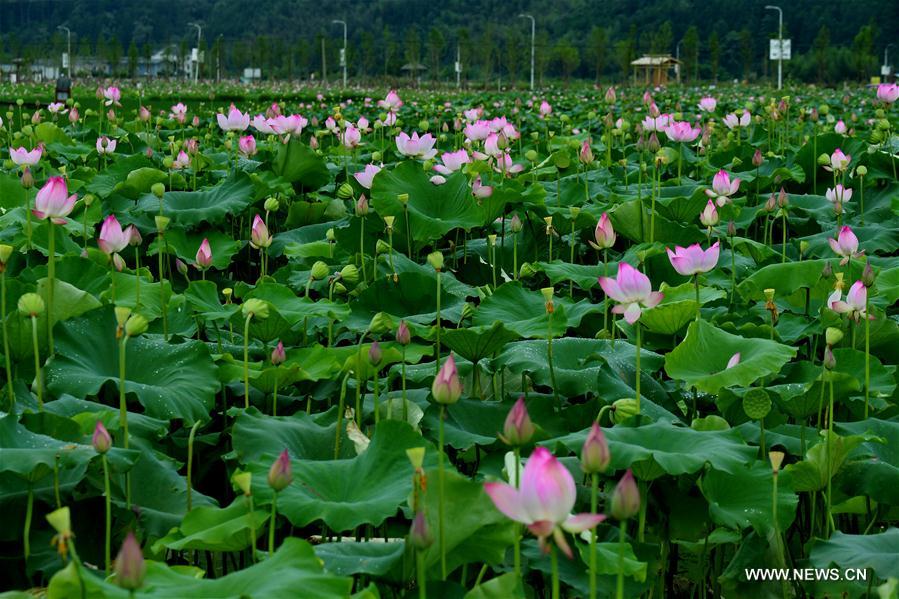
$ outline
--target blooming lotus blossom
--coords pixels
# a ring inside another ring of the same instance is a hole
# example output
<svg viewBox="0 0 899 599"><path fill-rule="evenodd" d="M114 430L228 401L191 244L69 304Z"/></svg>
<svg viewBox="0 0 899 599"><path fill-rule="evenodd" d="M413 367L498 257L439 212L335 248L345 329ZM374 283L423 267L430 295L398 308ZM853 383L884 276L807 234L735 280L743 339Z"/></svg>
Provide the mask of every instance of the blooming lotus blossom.
<svg viewBox="0 0 899 599"><path fill-rule="evenodd" d="M371 189L374 176L383 169L382 167L372 164L367 164L363 171L358 172L353 175L357 182L363 187L367 189Z"/></svg>
<svg viewBox="0 0 899 599"><path fill-rule="evenodd" d="M485 141L492 131L487 121L480 120L473 123L468 123L463 130L463 133L470 142L480 141Z"/></svg>
<svg viewBox="0 0 899 599"><path fill-rule="evenodd" d="M748 110L744 110L741 116L738 117L735 113L729 113L724 117L723 122L728 129L732 129L740 127L745 128L749 126L751 122L751 115Z"/></svg>
<svg viewBox="0 0 899 599"><path fill-rule="evenodd" d="M342 134L342 142L345 147L350 149L358 147L360 145L362 136L360 131L356 127L349 123Z"/></svg>
<svg viewBox="0 0 899 599"><path fill-rule="evenodd" d="M831 155L829 164L824 166L824 169L831 172L844 172L848 167L851 161L851 155L844 154L840 148L836 148Z"/></svg>
<svg viewBox="0 0 899 599"><path fill-rule="evenodd" d="M50 113L55 115L60 114L64 114L66 111L64 103L60 102L51 102L47 108Z"/></svg>
<svg viewBox="0 0 899 599"><path fill-rule="evenodd" d="M257 153L257 146L255 138L251 135L245 135L247 136L240 137L238 141L238 149L241 155L247 157L251 157Z"/></svg>
<svg viewBox="0 0 899 599"><path fill-rule="evenodd" d="M700 223L709 228L716 226L719 222L719 216L714 202L710 199L708 201L706 206L700 214Z"/></svg>
<svg viewBox="0 0 899 599"><path fill-rule="evenodd" d="M838 120L834 127L835 133L842 135L846 134L847 131L847 127L843 120Z"/></svg>
<svg viewBox="0 0 899 599"><path fill-rule="evenodd" d="M117 141L115 139L111 139L106 136L102 136L97 139L96 144L96 149L99 155L103 155L110 154L114 153L117 145Z"/></svg>
<svg viewBox="0 0 899 599"><path fill-rule="evenodd" d="M524 169L523 165L514 163L509 153L503 153L502 155L496 158L496 165L494 166L494 170L499 173L503 173L508 176L519 173Z"/></svg>
<svg viewBox="0 0 899 599"><path fill-rule="evenodd" d="M391 111L387 113L386 117L383 122L385 126L391 127L396 124L397 118L396 113Z"/></svg>
<svg viewBox="0 0 899 599"><path fill-rule="evenodd" d="M828 188L825 193L825 197L832 203L841 205L851 199L853 192L852 188L845 187L841 184L837 184L834 188Z"/></svg>
<svg viewBox="0 0 899 599"><path fill-rule="evenodd" d="M388 110L388 112L395 113L403 106L403 101L395 90L390 90L386 96L385 99L378 102L378 106L384 109Z"/></svg>
<svg viewBox="0 0 899 599"><path fill-rule="evenodd" d="M428 160L437 154L437 150L433 148L437 140L429 133L419 136L417 132L413 132L411 137L404 132L400 132L395 141L398 153L405 156L413 158L419 158L423 160Z"/></svg>
<svg viewBox="0 0 899 599"><path fill-rule="evenodd" d="M178 122L182 124L185 122L186 118L187 106L180 102L179 103L171 107L171 117L178 121Z"/></svg>
<svg viewBox="0 0 899 599"><path fill-rule="evenodd" d="M483 113L483 108L471 108L473 109L464 110L463 115L467 121L472 122L478 121L481 117Z"/></svg>
<svg viewBox="0 0 899 599"><path fill-rule="evenodd" d="M720 249L720 245L717 241L708 249L704 251L698 243L691 245L686 248L677 245L674 252L670 248L666 248L671 264L678 273L685 276L691 276L712 270L717 264L719 257Z"/></svg>
<svg viewBox="0 0 899 599"><path fill-rule="evenodd" d="M899 84L893 83L885 83L878 85L876 92L877 99L885 103L890 104L896 102L899 97Z"/></svg>
<svg viewBox="0 0 899 599"><path fill-rule="evenodd" d="M484 143L484 152L491 157L497 157L504 153L506 144L501 136L496 133L490 133Z"/></svg>
<svg viewBox="0 0 899 599"><path fill-rule="evenodd" d="M664 132L672 142L678 142L687 143L695 141L701 132L701 128L695 127L689 123L684 121L680 122L672 121L664 128Z"/></svg>
<svg viewBox="0 0 899 599"><path fill-rule="evenodd" d="M738 178L731 180L729 175L726 171L722 169L713 177L712 188L705 191L708 197L716 200L718 206L723 206L730 202L730 196L734 195L738 190L740 185L741 180Z"/></svg>
<svg viewBox="0 0 899 599"><path fill-rule="evenodd" d="M443 175L449 175L461 169L463 165L471 162L471 158L468 152L464 148L454 152L447 152L442 154L440 158L443 164L435 164L433 167L434 170Z"/></svg>
<svg viewBox="0 0 899 599"><path fill-rule="evenodd" d="M38 219L48 219L57 224L63 224L67 222L65 217L69 215L73 209L77 198L76 194L69 195L66 181L61 177L55 176L50 178L38 192L35 199L35 207L32 212Z"/></svg>
<svg viewBox="0 0 899 599"><path fill-rule="evenodd" d="M127 248L131 239L131 229L123 230L115 215L109 215L103 221L98 239L98 246L106 255L111 256Z"/></svg>
<svg viewBox="0 0 899 599"><path fill-rule="evenodd" d="M860 257L864 252L858 252L859 241L856 236L849 226L842 226L838 234L837 238L829 238L828 241L832 250L842 258L839 264L844 265L848 263L850 259Z"/></svg>
<svg viewBox="0 0 899 599"><path fill-rule="evenodd" d="M174 170L179 170L187 168L191 165L191 160L189 156L185 151L181 150L178 154L176 158L173 162L171 168Z"/></svg>
<svg viewBox="0 0 899 599"><path fill-rule="evenodd" d="M556 544L568 557L572 557L572 552L563 532L578 533L593 528L605 519L605 515L589 513L571 514L576 498L576 488L574 480L569 471L544 447L537 447L526 462L522 473L519 488L505 483L493 482L485 483L485 490L498 510L511 519L524 524L536 536L543 551L549 551L547 540L551 534Z"/></svg>
<svg viewBox="0 0 899 599"><path fill-rule="evenodd" d="M30 151L23 147L17 148L10 148L10 158L17 166L34 166L39 162L42 156L43 147L39 145Z"/></svg>
<svg viewBox="0 0 899 599"><path fill-rule="evenodd" d="M643 309L650 309L656 306L664 297L661 292L652 292L649 278L626 262L620 262L616 279L609 277L599 277L598 282L607 296L618 304L612 308L612 313L623 314L628 324L632 324L640 318Z"/></svg>
<svg viewBox="0 0 899 599"><path fill-rule="evenodd" d="M283 136L283 140L286 144L290 136L299 136L308 124L308 120L300 115L294 114L288 116L280 115L268 120L267 124L273 133Z"/></svg>
<svg viewBox="0 0 899 599"><path fill-rule="evenodd" d="M261 133L270 135L276 133L272 128L268 118L265 115L259 114L254 116L251 123L254 128Z"/></svg>
<svg viewBox="0 0 899 599"><path fill-rule="evenodd" d="M218 125L224 131L244 131L250 126L250 117L248 113L243 113L231 103L227 116L219 112L216 116Z"/></svg>
<svg viewBox="0 0 899 599"><path fill-rule="evenodd" d="M544 99L539 106L539 110L540 118L545 118L551 115L553 111L552 106Z"/></svg>
<svg viewBox="0 0 899 599"><path fill-rule="evenodd" d="M838 289L829 299L829 306L834 312L848 314L851 319L857 322L861 319L874 319L873 315L868 315L866 311L867 289L862 280L857 280L850 288L847 294L846 302L840 299L841 294Z"/></svg>
<svg viewBox="0 0 899 599"><path fill-rule="evenodd" d="M493 187L491 186L483 185L479 174L472 182L472 193L476 198L480 199L484 199L491 196L493 192Z"/></svg>
<svg viewBox="0 0 899 599"><path fill-rule="evenodd" d="M592 240L587 242L595 249L606 249L612 247L615 243L617 236L607 213L603 212L595 228L594 232L595 244Z"/></svg>
<svg viewBox="0 0 899 599"><path fill-rule="evenodd" d="M644 132L664 131L667 126L671 123L671 117L666 114L662 114L655 116L648 116L643 119L641 125Z"/></svg>
<svg viewBox="0 0 899 599"><path fill-rule="evenodd" d="M205 270L211 266L213 257L211 247L208 238L204 238L199 247L195 257L196 265L198 269Z"/></svg>
<svg viewBox="0 0 899 599"><path fill-rule="evenodd" d="M121 106L120 102L121 94L119 88L114 86L110 86L103 91L103 95L106 99L105 104L106 106L110 106L114 104L117 106Z"/></svg>
<svg viewBox="0 0 899 599"><path fill-rule="evenodd" d="M715 111L717 106L717 100L713 97L706 96L700 99L698 106L703 112L708 112L710 113Z"/></svg>
<svg viewBox="0 0 899 599"><path fill-rule="evenodd" d="M268 248L272 242L272 238L265 223L261 217L257 214L254 219L251 231L251 246L255 249Z"/></svg>

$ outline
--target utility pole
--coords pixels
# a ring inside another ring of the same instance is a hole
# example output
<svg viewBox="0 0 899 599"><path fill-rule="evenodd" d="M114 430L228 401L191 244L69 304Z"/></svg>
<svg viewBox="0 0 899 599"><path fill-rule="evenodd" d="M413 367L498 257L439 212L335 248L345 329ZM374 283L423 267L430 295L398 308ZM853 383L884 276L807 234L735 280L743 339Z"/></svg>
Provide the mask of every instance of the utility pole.
<svg viewBox="0 0 899 599"><path fill-rule="evenodd" d="M461 61L461 53L459 44L457 42L457 56L455 65L457 89L461 87L461 72L462 68Z"/></svg>
<svg viewBox="0 0 899 599"><path fill-rule="evenodd" d="M71 31L68 27L64 26L58 26L57 29L67 32L67 74L70 81L72 77L72 66L71 43Z"/></svg>
<svg viewBox="0 0 899 599"><path fill-rule="evenodd" d="M199 24L191 22L188 25L197 29L197 38L196 53L197 51L196 59L194 62L194 67L193 82L197 83L198 79L200 59L200 46L201 40L202 28Z"/></svg>
<svg viewBox="0 0 899 599"><path fill-rule="evenodd" d="M782 90L782 78L783 46L783 11L779 6L771 5L766 5L765 10L774 10L778 11L779 17L779 24L778 43L779 47L778 58L778 90Z"/></svg>
<svg viewBox="0 0 899 599"><path fill-rule="evenodd" d="M683 38L677 42L676 47L676 70L677 82L680 83L681 81L681 74L680 51L680 47L683 42Z"/></svg>
<svg viewBox="0 0 899 599"><path fill-rule="evenodd" d="M535 74L535 19L532 15L523 13L518 15L521 18L526 18L531 20L531 56L530 89L532 91L534 90Z"/></svg>
<svg viewBox="0 0 899 599"><path fill-rule="evenodd" d="M321 42L322 70L322 81L323 85L327 86L327 79L326 56L326 50L325 37L322 35Z"/></svg>
<svg viewBox="0 0 899 599"><path fill-rule="evenodd" d="M340 62L343 69L343 87L346 88L347 84L347 23L343 20L334 19L336 20L332 20L332 24L341 24L343 27L343 47L341 51Z"/></svg>

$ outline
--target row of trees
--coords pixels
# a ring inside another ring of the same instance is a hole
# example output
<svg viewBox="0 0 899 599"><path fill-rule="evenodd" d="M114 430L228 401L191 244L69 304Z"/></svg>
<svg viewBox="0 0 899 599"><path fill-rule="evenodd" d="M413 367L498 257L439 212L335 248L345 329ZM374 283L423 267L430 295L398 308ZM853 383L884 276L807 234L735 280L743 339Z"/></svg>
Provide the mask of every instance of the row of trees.
<svg viewBox="0 0 899 599"><path fill-rule="evenodd" d="M677 54L682 62L682 79L687 82L736 78L750 80L769 76L768 41L748 28L720 32L715 28L704 36L696 26L690 26L677 41L671 20L654 29L638 30L634 24L617 40L607 28L594 26L582 41L570 35L553 40L546 31L537 31L536 42L536 79L559 78L567 82L574 77L600 80L627 80L631 61L643 54ZM436 81L455 81L454 62L459 57L464 82L488 85L522 83L529 78L531 33L519 23L501 27L489 23L476 35L464 26L451 32L435 26L424 32L413 26L401 31L386 26L378 32L366 29L351 37L348 49L349 73L355 81L401 76L404 65L419 64L426 66L425 79ZM222 35L200 42L206 59L201 68L201 78L237 77L245 66L259 67L266 78L286 79L335 77L338 67L338 53L343 41L332 32L289 40L277 35L262 35L249 39L226 40ZM832 45L830 29L824 24L808 48L793 46L793 59L785 64L787 77L809 82L830 83L848 79L863 80L876 72L878 30L873 24L862 25L848 48ZM146 71L140 66L149 63L153 52L161 48L146 41L139 45L133 38L126 48L118 39L100 35L95 41L79 35L72 52L83 60L89 56L92 69L106 70L116 76L135 76ZM20 57L28 61L48 57L47 47L35 48L13 33L5 38L0 58ZM169 53L179 59L163 74L178 75L189 54L193 39L186 36L166 44ZM57 31L50 39L50 55L55 57L65 50L66 37Z"/></svg>

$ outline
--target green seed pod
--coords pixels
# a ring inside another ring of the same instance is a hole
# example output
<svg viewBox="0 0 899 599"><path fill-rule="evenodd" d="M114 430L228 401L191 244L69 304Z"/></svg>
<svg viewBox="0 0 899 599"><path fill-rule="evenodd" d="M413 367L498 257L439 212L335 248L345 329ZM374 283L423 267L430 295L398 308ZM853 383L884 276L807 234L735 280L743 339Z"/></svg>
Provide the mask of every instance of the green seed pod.
<svg viewBox="0 0 899 599"><path fill-rule="evenodd" d="M615 424L619 424L637 415L638 415L638 404L636 398L622 398L612 403L611 418Z"/></svg>
<svg viewBox="0 0 899 599"><path fill-rule="evenodd" d="M164 195L165 191L165 185L160 182L151 185L151 191L158 199L162 199Z"/></svg>
<svg viewBox="0 0 899 599"><path fill-rule="evenodd" d="M536 162L538 158L538 154L535 150L531 149L525 152L525 158L530 162Z"/></svg>
<svg viewBox="0 0 899 599"><path fill-rule="evenodd" d="M343 267L340 272L340 276L341 280L352 286L356 285L359 280L359 270L354 264L350 264Z"/></svg>
<svg viewBox="0 0 899 599"><path fill-rule="evenodd" d="M311 271L311 275L312 279L317 281L325 279L329 274L329 267L325 262L321 261L316 261L313 265Z"/></svg>
<svg viewBox="0 0 899 599"><path fill-rule="evenodd" d="M264 205L264 209L269 212L277 212L280 206L279 202L275 197L270 197L265 200Z"/></svg>
<svg viewBox="0 0 899 599"><path fill-rule="evenodd" d="M134 337L143 334L148 329L148 322L144 316L135 313L128 319L125 325L125 332L128 337Z"/></svg>
<svg viewBox="0 0 899 599"><path fill-rule="evenodd" d="M760 420L766 417L770 411L772 404L769 394L764 389L756 388L750 388L744 396L742 404L744 411L748 417L754 420Z"/></svg>
<svg viewBox="0 0 899 599"><path fill-rule="evenodd" d="M434 251L428 255L427 259L430 265L437 271L441 271L444 266L444 258L442 253L438 251Z"/></svg>
<svg viewBox="0 0 899 599"><path fill-rule="evenodd" d="M29 317L34 316L38 316L44 312L45 306L43 299L37 293L26 293L21 296L18 301L18 309L21 314Z"/></svg>
<svg viewBox="0 0 899 599"><path fill-rule="evenodd" d="M245 301L242 305L242 314L246 317L252 314L255 317L259 319L266 319L269 315L269 303L263 300L255 298L252 298Z"/></svg>
<svg viewBox="0 0 899 599"><path fill-rule="evenodd" d="M351 198L355 195L352 187L349 183L345 182L346 183L341 184L337 191L337 197L343 200L346 200Z"/></svg>

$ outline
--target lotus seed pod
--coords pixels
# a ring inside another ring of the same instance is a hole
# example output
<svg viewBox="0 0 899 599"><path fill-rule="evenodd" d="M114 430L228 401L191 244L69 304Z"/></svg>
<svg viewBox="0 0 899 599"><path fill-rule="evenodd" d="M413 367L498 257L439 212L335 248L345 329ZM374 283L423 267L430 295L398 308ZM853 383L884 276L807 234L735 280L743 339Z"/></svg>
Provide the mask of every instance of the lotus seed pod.
<svg viewBox="0 0 899 599"><path fill-rule="evenodd" d="M388 231L392 230L395 220L395 216L389 215L383 217Z"/></svg>
<svg viewBox="0 0 899 599"><path fill-rule="evenodd" d="M406 450L407 456L413 468L416 469L421 468L423 465L424 458L426 451L426 447L416 447L414 448L410 448Z"/></svg>
<svg viewBox="0 0 899 599"><path fill-rule="evenodd" d="M638 404L636 398L621 398L612 403L611 418L615 424L619 424L639 414L638 409Z"/></svg>
<svg viewBox="0 0 899 599"><path fill-rule="evenodd" d="M264 205L264 209L268 212L277 212L280 206L279 202L275 197L270 197L265 200Z"/></svg>
<svg viewBox="0 0 899 599"><path fill-rule="evenodd" d="M354 264L350 264L343 267L340 272L340 276L341 280L352 286L354 286L358 283L359 279L359 270Z"/></svg>
<svg viewBox="0 0 899 599"><path fill-rule="evenodd" d="M330 273L328 265L322 261L316 261L313 265L310 274L313 280L319 281L327 278Z"/></svg>
<svg viewBox="0 0 899 599"><path fill-rule="evenodd" d="M134 313L127 321L125 325L125 332L128 337L135 337L145 333L148 327L148 322L146 318L140 314Z"/></svg>
<svg viewBox="0 0 899 599"><path fill-rule="evenodd" d="M242 313L245 318L251 315L262 320L268 318L269 314L269 305L266 301L256 298L252 298L245 301L242 305Z"/></svg>
<svg viewBox="0 0 899 599"><path fill-rule="evenodd" d="M525 158L530 162L536 162L537 158L538 158L538 154L535 150L531 149L525 152Z"/></svg>
<svg viewBox="0 0 899 599"><path fill-rule="evenodd" d="M233 294L233 289L231 288L224 288L222 291L223 296L225 297L227 301L229 301Z"/></svg>
<svg viewBox="0 0 899 599"><path fill-rule="evenodd" d="M171 218L164 216L158 215L154 218L157 229L157 231L161 233L165 231L169 225Z"/></svg>
<svg viewBox="0 0 899 599"><path fill-rule="evenodd" d="M770 411L772 403L769 395L764 389L756 388L750 388L743 397L742 405L744 411L749 418L753 420L760 420L766 417Z"/></svg>
<svg viewBox="0 0 899 599"><path fill-rule="evenodd" d="M244 496L248 497L251 495L252 479L252 473L248 472L235 471L231 478L232 483L242 492Z"/></svg>
<svg viewBox="0 0 899 599"><path fill-rule="evenodd" d="M435 270L439 272L443 270L444 264L444 258L442 252L436 251L429 254L427 258L428 262Z"/></svg>
<svg viewBox="0 0 899 599"><path fill-rule="evenodd" d="M339 186L337 193L337 197L343 200L351 199L354 195L353 186L346 182Z"/></svg>
<svg viewBox="0 0 899 599"><path fill-rule="evenodd" d="M855 172L859 175L857 176L863 177L867 175L868 171L868 169L863 165L859 165Z"/></svg>
<svg viewBox="0 0 899 599"><path fill-rule="evenodd" d="M376 334L382 334L392 330L394 327L394 322L391 316L384 312L377 312L371 319L368 328L369 332Z"/></svg>
<svg viewBox="0 0 899 599"><path fill-rule="evenodd" d="M334 285L334 292L338 294L338 295L342 295L347 293L347 288L343 284L339 282L335 282Z"/></svg>
<svg viewBox="0 0 899 599"><path fill-rule="evenodd" d="M495 234L490 234L487 236L488 246L491 247L495 247L496 243L497 235Z"/></svg>
<svg viewBox="0 0 899 599"><path fill-rule="evenodd" d="M774 474L780 473L779 472L785 456L784 452L776 451L770 451L768 455Z"/></svg>
<svg viewBox="0 0 899 599"><path fill-rule="evenodd" d="M523 279L532 277L539 272L536 267L529 263L524 262L521 266L519 270L519 278Z"/></svg>
<svg viewBox="0 0 899 599"><path fill-rule="evenodd" d="M818 156L817 161L818 165L820 166L824 166L830 164L830 158L828 154L827 153L823 153Z"/></svg>
<svg viewBox="0 0 899 599"><path fill-rule="evenodd" d="M122 306L116 306L114 310L118 328L123 328L127 322L128 318L131 316L132 312L131 308Z"/></svg>
<svg viewBox="0 0 899 599"><path fill-rule="evenodd" d="M826 344L831 347L836 345L842 340L844 336L843 332L839 328L833 327L828 327L825 332Z"/></svg>
<svg viewBox="0 0 899 599"><path fill-rule="evenodd" d="M5 267L11 256L14 249L13 247L7 244L0 244L0 267Z"/></svg>
<svg viewBox="0 0 899 599"><path fill-rule="evenodd" d="M326 232L326 236L325 236L327 241L332 243L336 241L336 234L334 229L333 228L329 228Z"/></svg>
<svg viewBox="0 0 899 599"><path fill-rule="evenodd" d="M372 152L372 161L375 162L380 162L382 158L382 154L378 151L374 151L376 152Z"/></svg>
<svg viewBox="0 0 899 599"><path fill-rule="evenodd" d="M397 194L397 199L401 204L405 205L408 203L409 199L409 194L407 193Z"/></svg>
<svg viewBox="0 0 899 599"><path fill-rule="evenodd" d="M33 293L26 293L21 296L18 301L18 309L21 314L28 317L39 316L44 312L45 308L44 302L40 295Z"/></svg>

